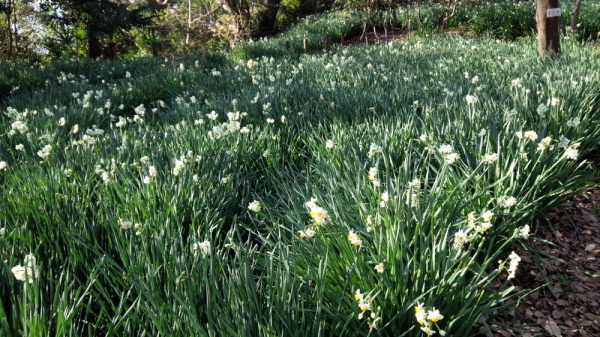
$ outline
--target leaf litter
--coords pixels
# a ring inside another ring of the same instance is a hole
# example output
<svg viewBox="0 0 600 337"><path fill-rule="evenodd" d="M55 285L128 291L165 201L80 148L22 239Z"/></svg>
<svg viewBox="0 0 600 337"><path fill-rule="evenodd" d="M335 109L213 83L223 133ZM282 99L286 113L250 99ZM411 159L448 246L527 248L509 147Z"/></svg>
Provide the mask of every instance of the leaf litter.
<svg viewBox="0 0 600 337"><path fill-rule="evenodd" d="M530 336L549 337L578 336L595 337L600 336L600 188L596 185L564 202L562 206L551 210L547 215L548 222L541 221L535 237L543 240L529 240L532 250L538 257L529 256L523 248L515 246L515 250L522 258L519 271L512 283L520 289L529 289L534 290L519 300L515 298L507 302L508 310L494 318L492 323L480 329L481 334L490 337Z"/></svg>

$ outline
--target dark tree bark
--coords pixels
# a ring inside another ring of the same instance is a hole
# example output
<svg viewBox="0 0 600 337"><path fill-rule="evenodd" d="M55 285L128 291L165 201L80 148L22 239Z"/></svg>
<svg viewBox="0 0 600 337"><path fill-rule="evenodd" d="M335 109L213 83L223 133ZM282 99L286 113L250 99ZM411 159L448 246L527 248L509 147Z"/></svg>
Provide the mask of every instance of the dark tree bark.
<svg viewBox="0 0 600 337"><path fill-rule="evenodd" d="M577 24L578 18L580 11L582 0L577 0L573 14L570 26L571 32L574 32L577 28Z"/></svg>
<svg viewBox="0 0 600 337"><path fill-rule="evenodd" d="M257 37L270 36L274 35L276 32L276 20L280 5L281 0L264 0L265 7L259 15L258 20L259 18Z"/></svg>
<svg viewBox="0 0 600 337"><path fill-rule="evenodd" d="M7 12L7 28L9 40L9 44L8 59L12 59L13 49L13 42L12 25L11 16L14 9L13 6L13 2L10 0L8 1Z"/></svg>
<svg viewBox="0 0 600 337"><path fill-rule="evenodd" d="M559 0L537 0L536 18L538 34L538 52L541 59L545 59L546 54L550 55L562 52L561 51L560 40L560 16L554 16L548 17L548 9L555 9L559 8Z"/></svg>
<svg viewBox="0 0 600 337"><path fill-rule="evenodd" d="M110 60L114 59L116 56L116 44L113 42L108 42L106 46L104 48L102 57L105 59Z"/></svg>
<svg viewBox="0 0 600 337"><path fill-rule="evenodd" d="M88 34L87 45L87 56L90 58L95 59L100 58L103 54L103 48L101 43L99 39L96 35L92 34Z"/></svg>

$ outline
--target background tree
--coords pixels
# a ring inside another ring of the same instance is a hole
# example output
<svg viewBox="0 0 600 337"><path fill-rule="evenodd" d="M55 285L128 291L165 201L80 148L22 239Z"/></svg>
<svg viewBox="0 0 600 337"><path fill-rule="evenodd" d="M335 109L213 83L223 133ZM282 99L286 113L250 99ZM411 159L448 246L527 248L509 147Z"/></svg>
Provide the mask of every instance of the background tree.
<svg viewBox="0 0 600 337"><path fill-rule="evenodd" d="M17 41L16 36L18 32L13 26L14 21L12 16L16 15L15 4L15 0L4 0L0 2L0 13L4 15L5 25L6 29L4 31L2 35L6 34L8 41L8 46L7 55L8 59L12 59L13 55L13 46L15 47ZM1 37L4 38L4 36Z"/></svg>
<svg viewBox="0 0 600 337"><path fill-rule="evenodd" d="M548 17L548 9L559 9L559 0L537 0L536 18L538 35L538 52L541 59L545 58L546 54L553 54L561 52L560 39L560 16L552 16Z"/></svg>
<svg viewBox="0 0 600 337"><path fill-rule="evenodd" d="M240 41L248 37L249 35L249 27L251 16L251 3L247 0L222 0L223 7L228 13L224 16L226 24L227 30L231 32L230 45L233 48Z"/></svg>
<svg viewBox="0 0 600 337"><path fill-rule="evenodd" d="M572 18L570 26L571 32L574 32L577 28L577 23L580 11L582 0L577 0L572 16Z"/></svg>
<svg viewBox="0 0 600 337"><path fill-rule="evenodd" d="M132 27L150 25L152 22L152 16L145 13L149 6L141 6L130 9L127 3L122 1L100 0L53 0L54 3L67 13L64 15L51 14L47 18L52 21L59 21L67 25L81 25L85 33L87 57L96 58L103 56L106 50L107 57L115 53L112 39L116 33L121 33L131 29Z"/></svg>
<svg viewBox="0 0 600 337"><path fill-rule="evenodd" d="M277 16L280 6L281 0L264 0L264 5L257 15L256 22L256 28L254 28L255 33L253 35L256 37L261 37L270 36L274 35L277 31L276 26L277 21Z"/></svg>

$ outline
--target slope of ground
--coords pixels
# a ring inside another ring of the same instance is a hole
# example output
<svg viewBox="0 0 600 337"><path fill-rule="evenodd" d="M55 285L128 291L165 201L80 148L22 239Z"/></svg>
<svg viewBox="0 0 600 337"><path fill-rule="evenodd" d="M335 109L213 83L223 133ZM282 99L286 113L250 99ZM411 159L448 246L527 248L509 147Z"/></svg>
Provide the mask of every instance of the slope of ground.
<svg viewBox="0 0 600 337"><path fill-rule="evenodd" d="M481 332L488 336L500 337L509 336L542 336L546 337L575 336L600 336L600 188L595 186L568 200L559 208L554 209L547 216L548 222L540 225L531 246L541 259L529 255L522 250L516 252L522 256L520 271L514 283L521 289L537 289L519 301L515 301L513 306L509 309L506 316L491 327L492 333L483 328ZM507 326L514 327L511 331Z"/></svg>

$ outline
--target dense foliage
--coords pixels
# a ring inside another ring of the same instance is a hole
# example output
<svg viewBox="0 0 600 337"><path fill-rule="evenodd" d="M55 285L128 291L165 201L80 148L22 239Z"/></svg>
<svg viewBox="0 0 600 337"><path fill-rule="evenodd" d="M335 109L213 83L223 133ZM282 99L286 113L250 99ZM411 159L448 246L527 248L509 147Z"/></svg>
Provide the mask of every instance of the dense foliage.
<svg viewBox="0 0 600 337"><path fill-rule="evenodd" d="M586 182L585 155L599 145L600 60L589 47L566 39L564 53L550 62L538 62L533 39L505 43L496 39L415 38L401 43L300 54L293 53L256 57L252 52L181 58L148 57L135 60L96 61L64 60L50 64L15 62L1 64L0 77L5 86L0 106L0 335L7 336L223 336L399 336L421 336L431 330L454 336L469 336L503 306L503 300L519 292L511 284L520 258L510 252L510 245L535 235L536 217Z"/></svg>

